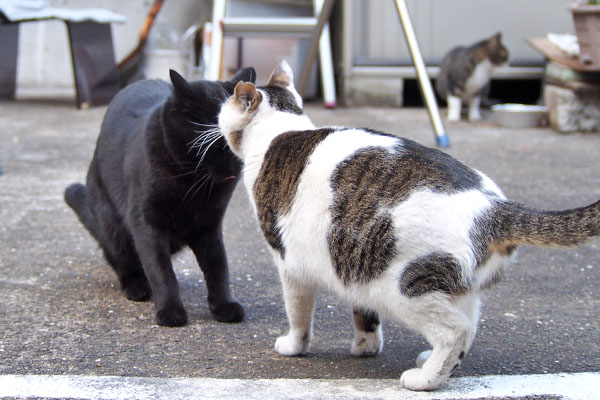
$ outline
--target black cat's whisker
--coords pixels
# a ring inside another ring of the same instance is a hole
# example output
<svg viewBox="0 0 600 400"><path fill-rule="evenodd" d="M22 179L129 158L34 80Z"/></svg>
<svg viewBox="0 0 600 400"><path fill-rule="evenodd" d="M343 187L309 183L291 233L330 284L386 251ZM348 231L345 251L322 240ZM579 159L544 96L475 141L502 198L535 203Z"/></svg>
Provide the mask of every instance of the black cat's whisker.
<svg viewBox="0 0 600 400"><path fill-rule="evenodd" d="M215 182L213 178L212 179L212 174L207 174L207 179L206 183L208 183L208 190L206 190L206 186L204 186L204 194L208 197L210 197ZM199 188L196 193L198 192L200 188Z"/></svg>
<svg viewBox="0 0 600 400"><path fill-rule="evenodd" d="M203 124L191 121L188 121L191 123L196 126L200 126L206 128L195 132L202 134L209 132L217 131L220 129L218 125L216 124Z"/></svg>
<svg viewBox="0 0 600 400"><path fill-rule="evenodd" d="M204 154L205 154L213 143L221 137L219 136L206 136L200 144L201 145L193 146L192 149L196 147L198 148L196 155L198 157L202 151L203 147L205 149ZM204 155L203 154L202 158L203 160Z"/></svg>
<svg viewBox="0 0 600 400"><path fill-rule="evenodd" d="M208 130L202 131L196 131L196 132L201 134L189 143L187 143L193 147L196 147L198 142L207 138L208 137L218 136L222 136L222 135L218 127L214 128L212 128Z"/></svg>
<svg viewBox="0 0 600 400"><path fill-rule="evenodd" d="M191 120L189 120L190 123L197 126L213 127L218 127L218 124L214 123L208 123L208 124L196 122Z"/></svg>
<svg viewBox="0 0 600 400"><path fill-rule="evenodd" d="M204 136L204 137L209 138L218 137L222 136L221 132L217 129L215 130L207 131Z"/></svg>
<svg viewBox="0 0 600 400"><path fill-rule="evenodd" d="M183 202L184 201L188 198L188 195L193 191L197 184L198 185L200 183L200 188L203 184L201 183L202 182L202 178L195 181L186 192L183 198ZM194 191L194 196L196 192L197 191Z"/></svg>
<svg viewBox="0 0 600 400"><path fill-rule="evenodd" d="M170 165L183 166L191 164L197 164L193 161L174 161L170 163Z"/></svg>
<svg viewBox="0 0 600 400"><path fill-rule="evenodd" d="M198 166L202 163L207 153L211 146L219 140L221 139L220 135L219 137L215 137L206 147L200 158L199 163L198 161ZM200 151L199 149L199 151L198 154Z"/></svg>
<svg viewBox="0 0 600 400"><path fill-rule="evenodd" d="M213 141L216 138L218 138L222 136L220 133L207 131L206 134L197 137L194 141L190 142L190 147L188 151L188 155L192 150L192 149L196 148L200 149L198 151L197 157L198 156L202 148L204 147L205 143Z"/></svg>
<svg viewBox="0 0 600 400"><path fill-rule="evenodd" d="M198 139L198 137L202 137L203 136L207 134L217 133L220 134L220 128L217 126L211 125L207 125L201 129L193 131L199 135L189 143L191 143Z"/></svg>
<svg viewBox="0 0 600 400"><path fill-rule="evenodd" d="M214 180L212 180L211 179L210 184L207 196L210 197L210 195L211 195L214 184Z"/></svg>
<svg viewBox="0 0 600 400"><path fill-rule="evenodd" d="M212 175L210 172L202 176L192 184L186 193L184 197L184 201L187 198L190 193L192 193L191 198L195 197L199 192L206 184L210 182L211 190L208 192L212 191L212 187L213 183Z"/></svg>
<svg viewBox="0 0 600 400"><path fill-rule="evenodd" d="M195 148L202 148L207 139L209 135L208 134L204 134L206 135L199 136L192 142L190 147L190 151Z"/></svg>
<svg viewBox="0 0 600 400"><path fill-rule="evenodd" d="M206 132L206 134L198 137L196 141L192 144L191 148L199 148L201 149L205 144L205 143L213 141L215 138L219 138L223 136L218 132L213 132L215 131L211 132Z"/></svg>
<svg viewBox="0 0 600 400"><path fill-rule="evenodd" d="M207 131L197 131L197 133L201 133L191 141L187 144L191 147L190 148L198 147L198 143L206 138L206 137L208 133Z"/></svg>
<svg viewBox="0 0 600 400"><path fill-rule="evenodd" d="M172 175L167 179L174 178L178 178L190 175L193 175L197 174L197 170L195 169L190 171L189 171L176 175ZM195 165L196 165L196 163L192 163Z"/></svg>

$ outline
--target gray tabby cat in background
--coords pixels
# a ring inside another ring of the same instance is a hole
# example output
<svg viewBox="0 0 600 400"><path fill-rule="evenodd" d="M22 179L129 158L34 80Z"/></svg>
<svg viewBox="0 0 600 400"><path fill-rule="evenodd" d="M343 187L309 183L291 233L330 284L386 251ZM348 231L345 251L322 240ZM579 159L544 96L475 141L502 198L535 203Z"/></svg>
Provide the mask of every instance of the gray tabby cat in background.
<svg viewBox="0 0 600 400"><path fill-rule="evenodd" d="M436 82L436 89L439 96L447 100L448 106L448 121L455 121L460 120L462 102L466 102L469 106L468 118L472 121L481 119L480 110L481 91L489 84L493 68L507 62L510 54L501 41L501 33L498 33L488 39L480 41L469 47L460 46L453 49L443 58L440 68L440 72Z"/></svg>

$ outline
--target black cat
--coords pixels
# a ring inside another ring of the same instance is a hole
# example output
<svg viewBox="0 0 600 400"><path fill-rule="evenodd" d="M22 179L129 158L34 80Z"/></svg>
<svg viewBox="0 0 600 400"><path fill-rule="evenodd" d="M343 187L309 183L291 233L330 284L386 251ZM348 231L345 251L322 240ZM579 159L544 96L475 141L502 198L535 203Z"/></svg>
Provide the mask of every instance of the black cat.
<svg viewBox="0 0 600 400"><path fill-rule="evenodd" d="M187 315L179 294L179 287L171 262L171 255L186 245L193 250L206 281L209 306L214 319L224 322L240 322L244 316L244 308L230 297L228 266L222 236L222 222L225 211L239 176L241 165L218 132L217 117L222 102L231 94L237 81L254 81L256 75L253 67L240 70L230 82L195 81L189 83L175 71L170 72L172 85L160 80L138 81L119 92L108 107L87 176L87 184L74 183L65 190L65 200L101 247L107 260L116 272L125 295L129 300L146 301L153 297L157 311L156 322L164 326L181 326L187 324Z"/></svg>

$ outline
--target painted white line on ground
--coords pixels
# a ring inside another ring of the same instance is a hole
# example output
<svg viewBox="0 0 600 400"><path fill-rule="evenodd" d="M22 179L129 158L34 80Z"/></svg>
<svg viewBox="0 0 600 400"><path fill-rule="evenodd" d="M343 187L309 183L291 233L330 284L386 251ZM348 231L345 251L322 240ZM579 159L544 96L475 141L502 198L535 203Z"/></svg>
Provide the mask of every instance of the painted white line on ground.
<svg viewBox="0 0 600 400"><path fill-rule="evenodd" d="M251 400L330 399L352 400L357 399L469 399L494 398L520 398L528 396L556 396L566 399L579 400L600 399L600 372L592 373L473 377L451 379L440 390L433 392L412 392L401 388L398 380L379 380L367 379L345 380L283 379L258 379L254 380L203 378L157 378L98 376L0 375L0 397L25 398L97 399L167 399L172 400L187 399Z"/></svg>

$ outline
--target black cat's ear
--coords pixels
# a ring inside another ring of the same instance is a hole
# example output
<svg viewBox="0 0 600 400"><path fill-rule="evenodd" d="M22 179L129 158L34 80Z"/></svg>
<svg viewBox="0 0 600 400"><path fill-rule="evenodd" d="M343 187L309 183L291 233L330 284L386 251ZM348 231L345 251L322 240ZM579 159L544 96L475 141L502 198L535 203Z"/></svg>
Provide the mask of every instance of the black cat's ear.
<svg viewBox="0 0 600 400"><path fill-rule="evenodd" d="M268 81L266 86L278 86L286 88L293 85L293 72L289 64L284 60L279 63L275 68L271 74Z"/></svg>
<svg viewBox="0 0 600 400"><path fill-rule="evenodd" d="M181 97L185 99L192 100L194 97L194 93L191 88L188 82L178 73L170 68L169 72L171 81L173 85L176 94Z"/></svg>
<svg viewBox="0 0 600 400"><path fill-rule="evenodd" d="M234 88L233 101L236 106L242 111L253 111L257 109L262 99L262 95L257 91L255 86L253 83L240 81Z"/></svg>
<svg viewBox="0 0 600 400"><path fill-rule="evenodd" d="M256 81L256 73L254 68L252 67L248 67L239 70L230 81L231 83L236 84L240 81L247 82L255 83Z"/></svg>

